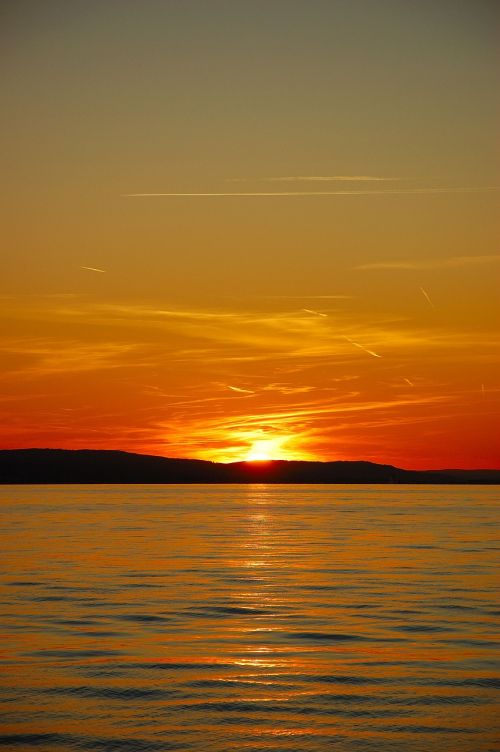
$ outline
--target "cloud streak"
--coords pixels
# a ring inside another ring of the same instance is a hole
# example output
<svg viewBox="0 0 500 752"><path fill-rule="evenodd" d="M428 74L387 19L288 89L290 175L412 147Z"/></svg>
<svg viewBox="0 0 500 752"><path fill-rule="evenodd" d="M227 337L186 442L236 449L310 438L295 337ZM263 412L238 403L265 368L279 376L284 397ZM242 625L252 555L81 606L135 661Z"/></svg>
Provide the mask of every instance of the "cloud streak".
<svg viewBox="0 0 500 752"><path fill-rule="evenodd" d="M369 263L355 266L354 269L359 270L393 269L398 270L412 270L416 271L466 267L466 266L496 263L500 262L500 255L480 255L476 256L454 256L446 258L419 260L399 260Z"/></svg>
<svg viewBox="0 0 500 752"><path fill-rule="evenodd" d="M13 334L0 348L5 367L1 377L3 393L15 399L21 390L39 394L41 382L48 396L35 403L3 403L7 441L43 441L47 445L124 447L136 451L224 460L242 459L258 440L282 441L282 456L291 459L357 457L378 452L381 460L397 452L403 440L419 440L405 424L456 419L457 410L480 404L492 415L495 392L488 387L483 403L481 383L498 360L498 334L471 326L447 326L397 317L375 318L372 310L339 311L320 318L314 308L277 313L264 309L205 308L198 304L179 306L140 303L105 303L83 297L68 300L38 298L4 303ZM34 324L37 332L41 323L50 336L42 338L28 336ZM461 365L472 361L485 367L470 374ZM388 426L401 427L402 433L392 434ZM78 415L74 408L85 407Z"/></svg>
<svg viewBox="0 0 500 752"><path fill-rule="evenodd" d="M478 187L437 187L377 190L347 190L325 191L277 191L229 192L149 192L120 194L125 198L219 198L301 197L363 196L378 195L415 195L438 194L456 194L494 191L499 190L499 186L482 186Z"/></svg>
<svg viewBox="0 0 500 752"><path fill-rule="evenodd" d="M381 358L382 356L358 343L350 338L344 335L344 339L348 341L349 343L365 352L373 357L377 358Z"/></svg>
<svg viewBox="0 0 500 752"><path fill-rule="evenodd" d="M77 341L51 339L49 340L22 340L5 343L0 349L3 354L23 356L22 368L17 367L10 371L4 370L3 376L19 378L26 378L46 376L65 373L72 374L79 372L106 370L127 367L135 367L145 365L137 356L141 346L133 343L107 342L82 343Z"/></svg>
<svg viewBox="0 0 500 752"><path fill-rule="evenodd" d="M435 308L435 306L426 290L422 287L420 287L420 290L428 303L430 307Z"/></svg>
<svg viewBox="0 0 500 752"><path fill-rule="evenodd" d="M267 299L298 300L349 300L353 299L353 295L321 295L313 294L311 295L268 295L264 297Z"/></svg>
<svg viewBox="0 0 500 752"><path fill-rule="evenodd" d="M230 385L227 386L228 389L238 393L246 394L250 395L256 393L252 390L250 390L243 388L237 387Z"/></svg>
<svg viewBox="0 0 500 752"><path fill-rule="evenodd" d="M303 307L302 311L319 317L328 318L328 315L324 313L312 309L304 308Z"/></svg>
<svg viewBox="0 0 500 752"><path fill-rule="evenodd" d="M252 182L256 181L263 182L388 182L404 180L404 178L394 177L387 177L360 175L345 175L323 176L303 176L279 176L255 178L228 178L225 182Z"/></svg>
<svg viewBox="0 0 500 752"><path fill-rule="evenodd" d="M357 425L365 414L373 414L372 424L376 427L382 422L386 425L391 419L400 423L410 423L429 419L413 412L425 405L446 405L453 401L449 395L421 395L417 397L385 400L380 399L357 401L357 393L347 393L335 400L314 400L305 402L290 402L284 409L262 408L255 414L223 414L213 416L184 413L158 426L160 432L169 436L174 446L184 445L188 454L210 459L215 456L222 461L231 461L241 458L255 442L269 438L278 439L286 444L286 457L303 459L307 456L314 458L308 451L312 438L322 432L321 425L330 426L334 416L336 429L342 428L341 417L348 418L348 426L351 431L353 423Z"/></svg>
<svg viewBox="0 0 500 752"><path fill-rule="evenodd" d="M67 343L69 347L68 354L73 350L74 339L90 327L103 326L108 338L110 328L115 328L117 341L134 348L125 359L135 363L146 355L162 363L167 357L170 364L194 363L224 369L235 363L253 364L259 361L279 362L281 368L296 363L304 368L322 360L326 363L345 363L355 358L345 343L365 351L371 356L391 361L395 358L416 358L439 349L443 360L455 360L460 357L460 350L473 348L477 357L496 360L492 348L499 340L495 335L472 328L451 327L429 328L398 318L376 320L366 314L341 311L326 317L299 311L284 313L237 310L204 310L199 308L163 309L141 304L122 305L76 300L63 306L46 304L16 306L6 313L10 319L26 321L44 321L47 326L71 326L73 342L68 342L64 336L52 349L59 365L69 371L73 366L64 353ZM92 346L88 351L82 350L77 366L78 370L102 363L101 357L92 357ZM40 351L25 341L13 351L44 358L43 344ZM226 384L239 384L227 376L216 380ZM93 355L103 354L102 342L97 342ZM252 389L254 384L243 381Z"/></svg>

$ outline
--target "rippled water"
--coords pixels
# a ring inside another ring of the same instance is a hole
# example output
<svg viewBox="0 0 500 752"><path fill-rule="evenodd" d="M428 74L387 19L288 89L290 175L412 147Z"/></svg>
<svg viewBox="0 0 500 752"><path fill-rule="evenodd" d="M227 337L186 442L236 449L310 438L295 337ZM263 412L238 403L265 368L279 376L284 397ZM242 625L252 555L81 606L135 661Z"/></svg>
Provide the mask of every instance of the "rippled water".
<svg viewBox="0 0 500 752"><path fill-rule="evenodd" d="M496 487L338 486L56 486L0 487L2 634L0 664L2 670L0 747L23 751L95 750L99 752L158 752L170 750L321 752L328 750L363 752L491 751L499 749L494 705L500 683L495 658L495 629L500 611L495 595L495 560L498 556L498 516L494 510L500 494Z"/></svg>

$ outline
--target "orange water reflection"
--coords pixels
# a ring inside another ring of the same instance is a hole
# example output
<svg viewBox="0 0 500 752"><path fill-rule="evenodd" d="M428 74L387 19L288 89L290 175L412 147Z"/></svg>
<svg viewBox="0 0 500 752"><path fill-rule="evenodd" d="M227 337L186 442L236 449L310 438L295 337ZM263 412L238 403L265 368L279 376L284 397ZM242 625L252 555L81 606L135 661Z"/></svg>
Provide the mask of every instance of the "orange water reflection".
<svg viewBox="0 0 500 752"><path fill-rule="evenodd" d="M188 748L228 752L237 748L322 752L337 743L340 749L397 748L409 752L432 749L482 752L493 749L494 625L495 489L274 487L151 487L59 487L2 489L4 524L1 531L4 566L1 574L4 623L1 658L9 669L3 679L4 734L18 747L20 734L39 750L72 749L76 745L146 749L147 745L181 743Z"/></svg>

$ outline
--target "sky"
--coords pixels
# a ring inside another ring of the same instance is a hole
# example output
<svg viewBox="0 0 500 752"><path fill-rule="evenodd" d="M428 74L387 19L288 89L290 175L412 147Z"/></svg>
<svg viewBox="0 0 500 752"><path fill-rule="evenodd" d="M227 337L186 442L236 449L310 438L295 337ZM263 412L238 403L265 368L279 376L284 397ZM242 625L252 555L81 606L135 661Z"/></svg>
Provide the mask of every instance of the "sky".
<svg viewBox="0 0 500 752"><path fill-rule="evenodd" d="M102 448L223 461L250 459L371 460L409 468L500 467L499 409L500 401L498 191L498 3L486 0L208 0L4 0L0 9L0 85L2 92L1 270L0 447Z"/></svg>

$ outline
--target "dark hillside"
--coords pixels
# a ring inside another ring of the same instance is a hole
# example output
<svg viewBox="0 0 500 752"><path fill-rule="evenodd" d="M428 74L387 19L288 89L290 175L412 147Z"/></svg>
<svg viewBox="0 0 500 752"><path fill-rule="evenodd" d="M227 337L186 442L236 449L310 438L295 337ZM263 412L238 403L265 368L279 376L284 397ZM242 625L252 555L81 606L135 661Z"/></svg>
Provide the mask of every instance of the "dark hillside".
<svg viewBox="0 0 500 752"><path fill-rule="evenodd" d="M117 451L101 450L24 449L20 450L0 450L0 484L83 484L240 483L373 484L385 483L472 484L500 484L500 470L462 470L408 471L391 466L359 461L345 462L274 461L268 462L238 462L226 464L190 459L175 459Z"/></svg>

